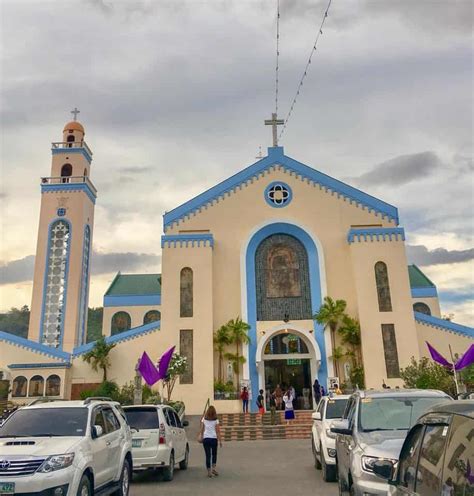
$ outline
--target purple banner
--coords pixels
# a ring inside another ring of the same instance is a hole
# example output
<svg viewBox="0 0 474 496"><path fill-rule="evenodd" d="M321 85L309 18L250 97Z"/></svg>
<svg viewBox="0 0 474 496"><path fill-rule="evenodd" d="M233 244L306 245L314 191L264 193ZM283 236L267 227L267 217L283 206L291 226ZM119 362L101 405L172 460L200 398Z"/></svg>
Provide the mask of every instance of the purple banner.
<svg viewBox="0 0 474 496"><path fill-rule="evenodd" d="M171 348L162 355L159 361L158 369L159 379L165 379L168 371L169 364L171 360L173 353L175 349L175 346Z"/></svg>
<svg viewBox="0 0 474 496"><path fill-rule="evenodd" d="M139 371L146 383L150 386L156 383L161 378L157 369L145 351L142 356L139 364L137 370Z"/></svg>
<svg viewBox="0 0 474 496"><path fill-rule="evenodd" d="M455 367L456 370L460 370L474 363L474 344L473 343L460 359L456 362Z"/></svg>
<svg viewBox="0 0 474 496"><path fill-rule="evenodd" d="M446 367L450 369L452 369L452 364L447 361L442 355L427 342L426 343L427 345L430 353L433 360L441 365Z"/></svg>

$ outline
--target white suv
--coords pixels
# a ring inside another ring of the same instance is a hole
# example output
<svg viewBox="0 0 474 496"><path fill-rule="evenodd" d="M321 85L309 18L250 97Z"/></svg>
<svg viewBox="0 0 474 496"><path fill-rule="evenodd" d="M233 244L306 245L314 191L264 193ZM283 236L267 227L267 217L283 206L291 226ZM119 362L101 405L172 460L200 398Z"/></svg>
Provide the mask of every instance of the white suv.
<svg viewBox="0 0 474 496"><path fill-rule="evenodd" d="M129 427L118 403L102 399L89 398L83 401L61 401L33 403L14 412L0 428L0 494L4 495L17 493L26 494L64 496L88 496L94 494L109 493L115 489L117 495L127 496L132 472L131 434Z"/></svg>
<svg viewBox="0 0 474 496"><path fill-rule="evenodd" d="M331 432L330 428L333 421L342 419L343 414L350 395L337 395L332 397L324 396L320 401L316 410L312 415L313 422L312 433L312 448L316 469L322 469L323 481L330 482L335 482L337 470L336 463L336 448L335 443L336 435Z"/></svg>
<svg viewBox="0 0 474 496"><path fill-rule="evenodd" d="M123 408L132 432L133 471L140 471L152 468L158 468L162 470L164 480L169 482L173 479L175 463L179 463L180 470L187 470L189 455L189 446L184 426L188 425L187 421L182 422L173 408L165 405L141 405L137 406L127 406Z"/></svg>

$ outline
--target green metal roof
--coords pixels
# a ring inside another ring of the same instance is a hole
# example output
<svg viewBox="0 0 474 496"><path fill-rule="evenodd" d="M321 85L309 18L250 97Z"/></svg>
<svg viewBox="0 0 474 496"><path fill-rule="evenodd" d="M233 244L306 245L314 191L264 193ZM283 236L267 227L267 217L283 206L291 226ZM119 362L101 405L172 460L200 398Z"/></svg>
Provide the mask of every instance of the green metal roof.
<svg viewBox="0 0 474 496"><path fill-rule="evenodd" d="M430 287L435 287L435 285L417 266L413 264L408 266L409 277L410 283L411 288Z"/></svg>
<svg viewBox="0 0 474 496"><path fill-rule="evenodd" d="M108 296L131 295L161 295L161 274L122 274L119 272L112 282L105 295Z"/></svg>

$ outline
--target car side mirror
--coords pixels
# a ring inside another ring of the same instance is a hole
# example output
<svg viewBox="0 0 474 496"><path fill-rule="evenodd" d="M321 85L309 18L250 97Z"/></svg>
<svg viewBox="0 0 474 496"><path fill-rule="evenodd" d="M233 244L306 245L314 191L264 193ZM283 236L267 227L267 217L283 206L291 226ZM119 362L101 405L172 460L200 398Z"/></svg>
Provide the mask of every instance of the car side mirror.
<svg viewBox="0 0 474 496"><path fill-rule="evenodd" d="M352 429L349 425L349 421L347 419L343 419L345 420L336 421L331 424L331 432L335 434L350 435L352 435Z"/></svg>
<svg viewBox="0 0 474 496"><path fill-rule="evenodd" d="M393 478L394 471L394 467L393 463L389 460L376 460L372 466L373 472L378 476L388 481Z"/></svg>
<svg viewBox="0 0 474 496"><path fill-rule="evenodd" d="M98 438L102 436L103 434L103 430L102 426L98 425L94 425L92 430L93 438Z"/></svg>
<svg viewBox="0 0 474 496"><path fill-rule="evenodd" d="M189 421L185 420L182 421L182 426L184 427L188 427L189 425Z"/></svg>
<svg viewBox="0 0 474 496"><path fill-rule="evenodd" d="M321 413L319 412L313 412L312 415L312 419L316 421L320 421L321 419Z"/></svg>

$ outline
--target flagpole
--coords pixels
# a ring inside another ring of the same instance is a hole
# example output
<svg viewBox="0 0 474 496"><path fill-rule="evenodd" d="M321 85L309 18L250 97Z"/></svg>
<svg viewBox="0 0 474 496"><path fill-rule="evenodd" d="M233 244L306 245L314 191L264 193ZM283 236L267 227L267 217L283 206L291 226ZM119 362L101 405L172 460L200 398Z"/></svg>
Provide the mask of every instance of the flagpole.
<svg viewBox="0 0 474 496"><path fill-rule="evenodd" d="M460 395L459 388L457 377L455 362L454 357L452 351L451 345L449 343L449 348L452 361L453 372L455 385L456 389L456 399L459 399L459 393Z"/></svg>

